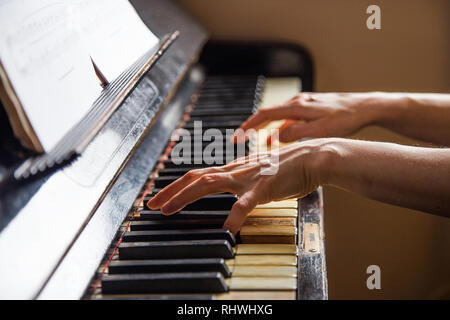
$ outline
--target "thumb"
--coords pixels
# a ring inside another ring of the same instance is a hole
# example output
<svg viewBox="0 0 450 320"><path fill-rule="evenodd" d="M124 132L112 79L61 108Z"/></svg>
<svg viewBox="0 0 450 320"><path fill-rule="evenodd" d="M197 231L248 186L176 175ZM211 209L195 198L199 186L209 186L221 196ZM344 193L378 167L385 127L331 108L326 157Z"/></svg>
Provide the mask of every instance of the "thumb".
<svg viewBox="0 0 450 320"><path fill-rule="evenodd" d="M234 204L227 219L226 220L223 227L225 229L229 229L234 235L238 232L245 220L247 216L254 208L257 204L256 196L255 196L254 192L250 191L240 197Z"/></svg>
<svg viewBox="0 0 450 320"><path fill-rule="evenodd" d="M293 122L289 123L286 122L283 126L280 127L279 132L279 138L280 142L290 142L298 140L302 135L302 127L303 129L305 127L305 123L297 123L299 122L291 123Z"/></svg>
<svg viewBox="0 0 450 320"><path fill-rule="evenodd" d="M323 136L320 129L320 125L319 121L313 121L311 122L297 122L281 129L279 133L279 138L280 142L290 142L298 140L302 138L307 138L305 137L313 138L317 138Z"/></svg>

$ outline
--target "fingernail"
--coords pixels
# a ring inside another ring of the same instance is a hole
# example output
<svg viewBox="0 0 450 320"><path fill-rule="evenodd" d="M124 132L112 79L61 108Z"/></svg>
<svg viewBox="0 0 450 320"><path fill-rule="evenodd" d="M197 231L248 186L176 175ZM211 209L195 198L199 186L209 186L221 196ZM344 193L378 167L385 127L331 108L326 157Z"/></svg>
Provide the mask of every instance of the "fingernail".
<svg viewBox="0 0 450 320"><path fill-rule="evenodd" d="M162 214L167 215L168 215L173 212L173 205L169 204L166 205L161 208L161 210Z"/></svg>
<svg viewBox="0 0 450 320"><path fill-rule="evenodd" d="M147 202L147 206L151 209L158 209L157 203L156 205L154 200L154 199L155 198L151 199Z"/></svg>
<svg viewBox="0 0 450 320"><path fill-rule="evenodd" d="M234 234L235 235L236 233L231 230L233 230L231 225L229 223L225 222L223 226L224 231L225 230L228 230Z"/></svg>

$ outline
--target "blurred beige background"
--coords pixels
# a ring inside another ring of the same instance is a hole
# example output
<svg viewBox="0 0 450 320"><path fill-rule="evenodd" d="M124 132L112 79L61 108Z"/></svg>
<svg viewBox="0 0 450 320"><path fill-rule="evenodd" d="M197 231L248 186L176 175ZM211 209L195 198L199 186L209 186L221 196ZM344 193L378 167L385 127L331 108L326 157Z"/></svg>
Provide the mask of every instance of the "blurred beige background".
<svg viewBox="0 0 450 320"><path fill-rule="evenodd" d="M224 40L270 40L291 42L301 44L309 50L315 62L315 86L317 91L365 91L372 90L438 92L450 92L450 0L399 0L381 1L347 0L338 1L332 0L177 0L209 30L212 38ZM384 204L331 188L325 188L326 235L329 293L331 299L407 299L450 298L450 220ZM367 128L355 137L411 144L420 144L379 128ZM366 27L366 9L371 3L381 6L381 30L370 31ZM370 291L366 287L366 267L374 263L381 267L381 290Z"/></svg>

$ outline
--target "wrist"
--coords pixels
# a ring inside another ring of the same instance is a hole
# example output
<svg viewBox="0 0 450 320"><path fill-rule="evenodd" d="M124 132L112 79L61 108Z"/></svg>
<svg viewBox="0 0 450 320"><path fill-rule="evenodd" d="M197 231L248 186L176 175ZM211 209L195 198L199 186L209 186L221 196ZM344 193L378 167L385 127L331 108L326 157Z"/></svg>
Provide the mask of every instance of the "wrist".
<svg viewBox="0 0 450 320"><path fill-rule="evenodd" d="M370 124L375 125L383 126L391 123L400 117L405 111L412 103L411 98L407 95L403 93L372 92L368 94L365 104L366 104L366 110L369 115L370 119Z"/></svg>
<svg viewBox="0 0 450 320"><path fill-rule="evenodd" d="M339 159L342 158L344 151L345 153L344 142L347 139L337 138L322 138L318 139L313 139L299 144L299 150L302 160L298 162L301 163L303 168L308 174L310 184L313 189L317 188L319 186L334 184L338 179L338 170L337 170Z"/></svg>

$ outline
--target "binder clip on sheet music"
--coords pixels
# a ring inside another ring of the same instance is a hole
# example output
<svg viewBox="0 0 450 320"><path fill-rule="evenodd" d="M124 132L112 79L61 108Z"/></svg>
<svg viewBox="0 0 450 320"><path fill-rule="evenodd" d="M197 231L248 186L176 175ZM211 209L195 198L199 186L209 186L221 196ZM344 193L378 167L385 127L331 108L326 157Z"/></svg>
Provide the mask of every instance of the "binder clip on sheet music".
<svg viewBox="0 0 450 320"><path fill-rule="evenodd" d="M150 67L162 53L162 47L166 48L171 44L156 37L142 21L131 4L126 0L72 0L63 2L54 0L13 0L0 2L0 96L9 118L15 134L24 146L40 153L46 153L41 157L40 169L67 158L69 154L79 153L81 144L86 144L86 139L74 136L92 136L92 131L99 127L99 121L105 121L116 107L103 106L104 110L96 111L98 122L92 121L86 125L87 118L92 118L92 111L101 100L117 103L119 99L108 99L108 88L115 85L115 92L119 91L122 101L131 89L130 84L136 84L138 80ZM74 130L84 121L83 132ZM167 38L174 40L178 33L174 33ZM117 82L125 83L118 88ZM128 78L124 78L128 72ZM27 166L31 165L29 160Z"/></svg>

